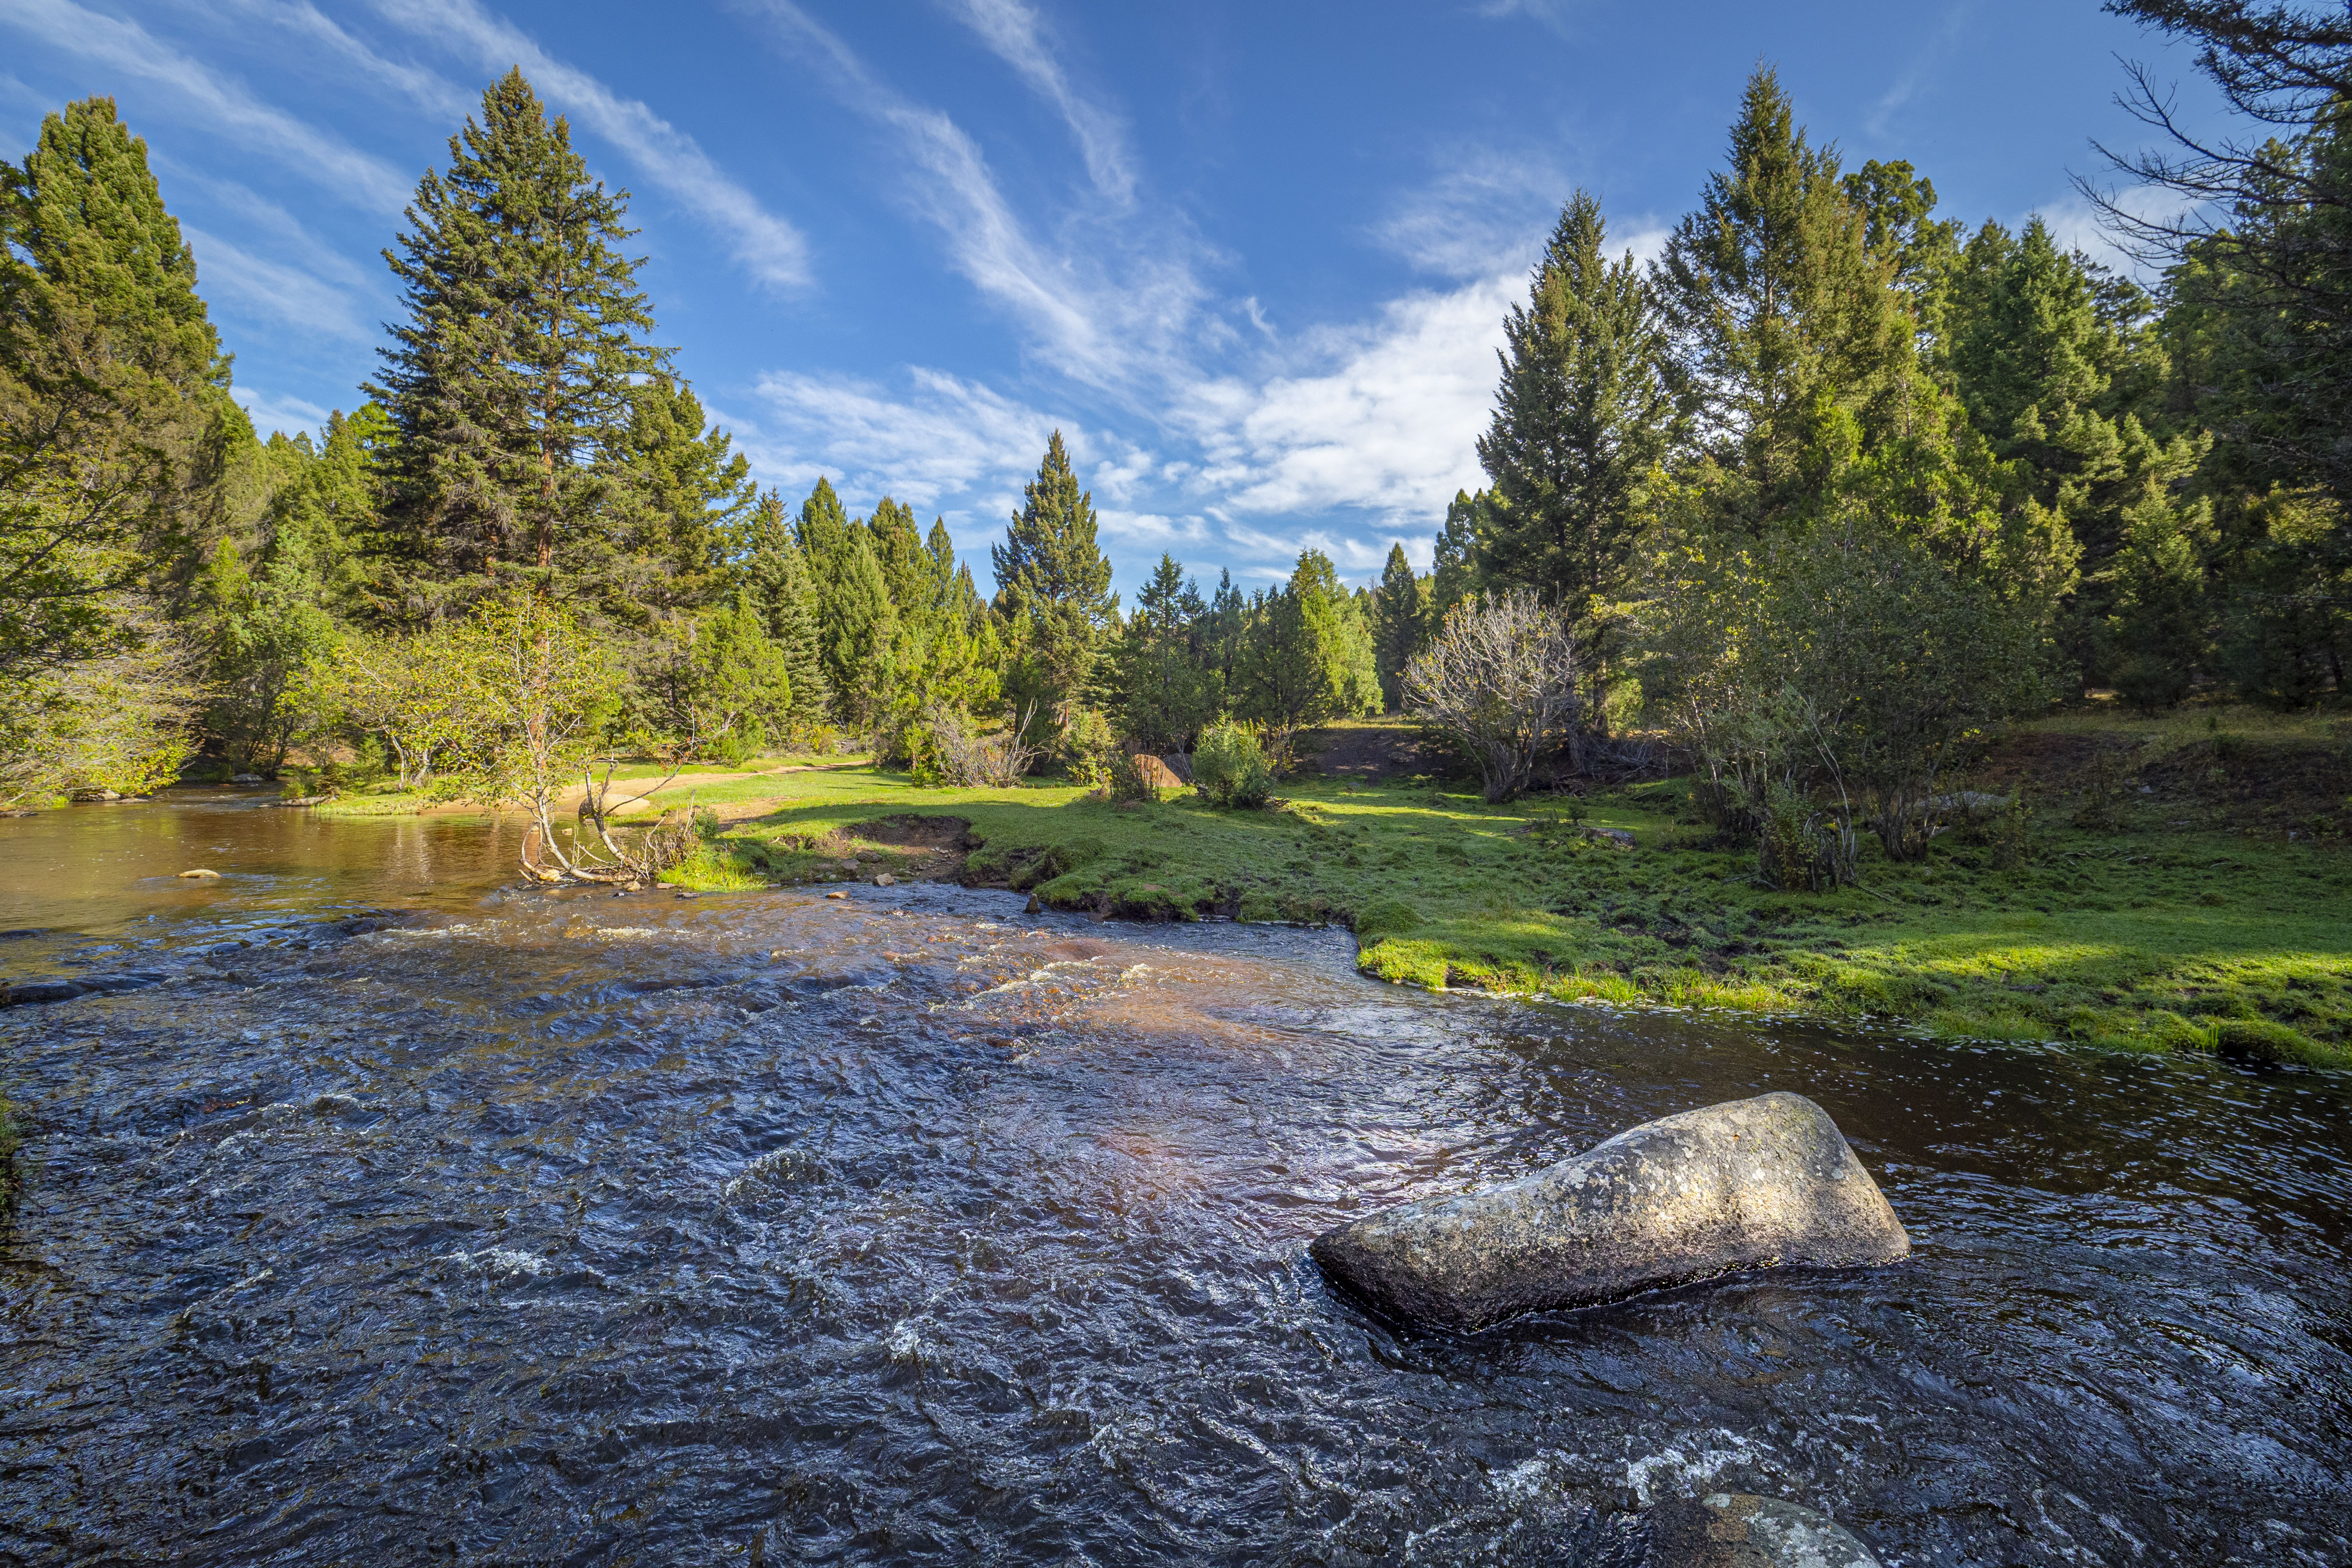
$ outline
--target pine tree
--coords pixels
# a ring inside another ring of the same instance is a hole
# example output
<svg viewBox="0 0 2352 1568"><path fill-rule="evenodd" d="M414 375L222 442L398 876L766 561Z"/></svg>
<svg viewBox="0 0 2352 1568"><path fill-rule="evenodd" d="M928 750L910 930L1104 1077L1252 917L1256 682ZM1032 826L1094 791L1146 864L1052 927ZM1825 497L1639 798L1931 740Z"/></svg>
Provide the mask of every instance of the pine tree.
<svg viewBox="0 0 2352 1568"><path fill-rule="evenodd" d="M1189 752L1200 731L1214 719L1221 705L1221 686L1194 647L1200 623L1209 612L1196 584L1185 579L1181 564L1166 553L1138 597L1135 613L1129 617L1112 654L1114 696L1122 736L1151 752Z"/></svg>
<svg viewBox="0 0 2352 1568"><path fill-rule="evenodd" d="M1916 359L1909 310L1893 283L1895 266L1868 249L1866 217L1847 199L1833 152L1811 147L1773 71L1760 68L1749 79L1731 133L1729 170L1710 176L1700 208L1677 225L1659 269L1662 308L1677 344L1675 379L1696 416L1699 438L1709 455L1744 483L1748 523L1760 527L1819 499L1818 475L1805 472L1806 453L1826 411L1850 416L1865 446L1904 430L1909 409Z"/></svg>
<svg viewBox="0 0 2352 1568"><path fill-rule="evenodd" d="M1843 188L1850 205L1864 219L1865 249L1885 268L1894 285L1906 292L1923 311L1932 310L1932 302L1958 249L1960 223L1932 217L1937 200L1933 183L1920 176L1908 161L1871 161L1843 178Z"/></svg>
<svg viewBox="0 0 2352 1568"><path fill-rule="evenodd" d="M1011 694L1018 706L1034 701L1065 712L1085 699L1099 647L1116 615L1116 597L1109 591L1112 567L1098 547L1090 493L1081 493L1060 433L1052 434L1036 479L1024 488L1024 508L1013 517L1005 543L991 547L998 590L994 607L1001 619L1016 629L1014 652L1018 662Z"/></svg>
<svg viewBox="0 0 2352 1568"><path fill-rule="evenodd" d="M1612 264L1604 254L1605 228L1597 201L1579 191L1566 205L1531 280L1529 301L1507 316L1495 414L1476 449L1504 506L1494 513L1495 529L1481 543L1489 577L1501 584L1525 586L1577 612L1613 579L1635 531L1634 497L1643 477L1667 453L1678 422L1663 374L1667 342L1631 253Z"/></svg>
<svg viewBox="0 0 2352 1568"><path fill-rule="evenodd" d="M1223 571L1194 639L1203 662L1221 690L1229 694L1234 689L1242 651L1244 644L1248 615L1247 599L1233 582L1229 569Z"/></svg>
<svg viewBox="0 0 2352 1568"><path fill-rule="evenodd" d="M410 229L384 257L402 285L407 320L394 327L380 384L368 389L390 412L398 435L388 473L386 589L398 614L434 615L446 603L495 590L499 574L520 570L538 589L564 597L611 598L625 539L615 537L616 501L635 479L625 455L636 382L665 370L667 354L645 342L653 318L635 279L637 263L614 247L635 232L623 226L627 197L590 178L563 119L551 120L518 68L484 92L481 115L451 139L447 174L427 170L405 215Z"/></svg>
<svg viewBox="0 0 2352 1568"><path fill-rule="evenodd" d="M1329 720L1377 711L1381 700L1370 636L1351 596L1339 586L1329 557L1312 549L1303 552L1289 581L1252 605L1254 612L1238 674L1235 708L1242 715L1289 733Z"/></svg>
<svg viewBox="0 0 2352 1568"><path fill-rule="evenodd" d="M1428 580L1416 574L1400 544L1392 544L1379 586L1374 592L1371 622L1374 630L1376 663L1386 710L1396 711L1402 707L1402 673L1419 650L1427 630L1430 595Z"/></svg>
<svg viewBox="0 0 2352 1568"><path fill-rule="evenodd" d="M827 721L830 696L824 672L813 583L806 560L794 538L780 496L772 489L760 497L744 528L737 554L739 588L761 620L768 636L782 654L792 696L791 724L805 729Z"/></svg>
<svg viewBox="0 0 2352 1568"><path fill-rule="evenodd" d="M299 552L318 576L321 606L347 619L362 612L365 580L358 555L375 522L379 461L391 438L391 423L380 406L368 402L351 414L331 413L320 441L314 446L307 434L283 439L299 458L273 489L264 518L262 559L266 563L289 552Z"/></svg>
<svg viewBox="0 0 2352 1568"><path fill-rule="evenodd" d="M626 432L617 446L616 459L632 481L625 488L639 516L635 538L626 542L636 601L652 609L706 606L720 601L726 591L726 548L732 531L753 502L755 493L746 457L732 450L730 433L707 425L703 406L688 384L662 372L632 390Z"/></svg>
<svg viewBox="0 0 2352 1568"><path fill-rule="evenodd" d="M137 639L118 595L135 586L161 590L171 603L202 559L196 546L216 528L220 484L234 449L253 446L249 424L227 399L228 363L196 290L194 261L148 168L145 144L120 122L111 99L89 98L44 119L38 142L18 168L0 163L0 675L100 657Z"/></svg>
<svg viewBox="0 0 2352 1568"><path fill-rule="evenodd" d="M884 715L892 688L891 653L898 633L897 617L868 528L850 520L827 479L822 477L802 509L795 538L812 574L820 663L837 721L853 731L869 732Z"/></svg>
<svg viewBox="0 0 2352 1568"><path fill-rule="evenodd" d="M2179 605L2183 588L2155 589L2147 574L2159 559L2177 573L2182 550L2210 532L2206 502L2177 493L2209 455L2210 440L2186 432L2166 436L2152 425L2163 416L2150 392L2168 373L2163 348L2140 323L2147 304L2135 287L2112 288L2084 258L2063 251L2037 217L2016 237L1990 223L1970 240L1952 267L1942 310L1940 368L1978 430L2032 501L2063 516L2082 550L2084 579L2063 626L2063 646L2092 681L2127 681L2135 692L2184 692L2202 654L2203 636L2183 634ZM2158 678L2154 666L2168 659L2173 673ZM2162 624L2164 633L2126 631Z"/></svg>
<svg viewBox="0 0 2352 1568"><path fill-rule="evenodd" d="M1499 508L1491 492L1482 489L1476 496L1460 490L1449 506L1436 541L1430 585L1430 627L1437 626L1455 605L1476 595L1486 587L1482 542L1496 530L1493 514Z"/></svg>
<svg viewBox="0 0 2352 1568"><path fill-rule="evenodd" d="M902 623L927 626L944 612L952 567L943 573L916 526L911 510L885 495L866 522L877 560L894 606Z"/></svg>

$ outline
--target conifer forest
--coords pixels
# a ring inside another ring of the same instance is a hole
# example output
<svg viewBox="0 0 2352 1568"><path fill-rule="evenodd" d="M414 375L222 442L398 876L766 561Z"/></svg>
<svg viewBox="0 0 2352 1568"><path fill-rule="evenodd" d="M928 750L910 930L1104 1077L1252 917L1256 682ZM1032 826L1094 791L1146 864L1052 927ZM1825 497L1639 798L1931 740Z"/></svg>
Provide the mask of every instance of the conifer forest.
<svg viewBox="0 0 2352 1568"><path fill-rule="evenodd" d="M626 195L597 177L519 67L487 87L383 250L401 299L369 382L321 429L259 436L231 395L232 363L141 137L103 97L60 107L6 179L0 216L0 798L17 810L205 779L257 778L331 809L518 806L535 822L530 876L646 883L698 853L695 833L616 826L641 775L857 755L918 790L1066 782L1122 802L1187 785L1213 805L1259 807L1314 765L1328 726L1392 716L1433 780L1469 780L1489 807L1664 778L1759 889L1824 894L1924 860L1950 834L2016 837L2025 792L1979 785L1988 753L2020 724L2084 707L2154 720L2196 703L2283 714L2336 712L2352 636L2352 534L2345 520L2352 301L2343 207L2352 45L2325 18L2198 0L2118 0L2122 16L2196 45L2242 132L2224 143L2159 135L2117 167L2182 199L2163 220L2109 203L2108 227L2145 265L2137 278L2061 244L2042 222L1975 224L1939 206L1930 160L1847 163L1803 125L1769 64L1727 110L1724 149L1652 262L1636 261L1591 194L1571 192L1507 322L1479 489L1447 501L1426 573L1400 542L1375 579L1350 585L1316 548L1271 584L1202 584L1169 554L1123 605L1076 453L1056 431L984 563L888 495L856 517L824 477L804 496L766 488L679 374L637 271ZM2166 108L2142 82L2138 109L2160 133Z"/></svg>
<svg viewBox="0 0 2352 1568"><path fill-rule="evenodd" d="M667 7L504 0L0 0L0 1564L1081 1564L1235 1568L2341 1568L2352 1542L2352 7L2302 0L1609 5L1606 0L713 1Z"/></svg>

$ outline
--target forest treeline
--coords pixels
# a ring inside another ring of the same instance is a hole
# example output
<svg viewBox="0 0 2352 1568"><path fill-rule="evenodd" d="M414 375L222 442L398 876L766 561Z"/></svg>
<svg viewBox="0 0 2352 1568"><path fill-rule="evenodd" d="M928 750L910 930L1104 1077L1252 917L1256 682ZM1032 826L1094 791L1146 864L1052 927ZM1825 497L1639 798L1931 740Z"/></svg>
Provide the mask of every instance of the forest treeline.
<svg viewBox="0 0 2352 1568"><path fill-rule="evenodd" d="M1757 839L1777 881L1848 877L1858 823L1907 858L1935 831L1935 803L1990 727L2092 686L2153 711L2207 684L2288 708L2341 690L2352 567L2344 523L2347 44L2321 23L2246 22L2239 6L2149 0L2114 8L2191 38L2257 138L2140 157L2131 178L2188 199L2181 219L2113 216L2164 264L2153 292L2063 245L2042 221L1964 227L1908 162L1843 163L1806 133L1771 70L1748 81L1723 160L1653 265L1612 254L1600 204L1571 196L1508 321L1481 490L1454 497L1424 575L1398 545L1377 582L1350 591L1318 551L1271 590L1203 589L1168 557L1122 608L1070 455L1055 434L979 586L945 532L887 497L855 519L826 480L796 502L765 490L677 373L627 251L625 197L598 183L518 70L493 86L418 191L386 253L403 303L365 402L314 435L255 437L143 148L101 98L52 114L0 201L0 794L147 789L202 758L239 772L331 762L346 779L508 795L597 754L730 759L780 746L864 745L927 776L976 781L1044 765L1105 777L1130 752L1183 753L1237 721L1280 756L1298 730L1339 716L1406 708L1444 727L1499 795L1613 731L1662 727L1697 761L1717 817Z"/></svg>

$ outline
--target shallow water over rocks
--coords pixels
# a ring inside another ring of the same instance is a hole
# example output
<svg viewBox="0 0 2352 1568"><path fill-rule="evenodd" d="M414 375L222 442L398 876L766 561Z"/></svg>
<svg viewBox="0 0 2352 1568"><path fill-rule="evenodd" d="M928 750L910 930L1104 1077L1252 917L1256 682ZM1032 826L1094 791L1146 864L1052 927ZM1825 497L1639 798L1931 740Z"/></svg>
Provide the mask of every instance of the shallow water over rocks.
<svg viewBox="0 0 2352 1568"><path fill-rule="evenodd" d="M513 847L481 825L327 823L220 796L0 823L0 919L44 933L0 944L9 979L145 972L152 984L0 1012L0 1083L26 1109L27 1192L0 1265L0 1557L64 1562L1608 1563L1631 1510L1671 1495L1754 1491L1822 1509L1901 1565L2352 1561L2352 1257L2344 1077L2008 1049L1404 993L1358 977L1344 934L1227 925L1147 928L1022 913L1019 896L924 886L671 899L499 890ZM1916 1251L1893 1268L1736 1278L1462 1338L1401 1333L1331 1291L1304 1251L1318 1230L1394 1203L1514 1177L1654 1116L1780 1088L1828 1108L1895 1204ZM188 864L222 869L219 884L159 886Z"/></svg>

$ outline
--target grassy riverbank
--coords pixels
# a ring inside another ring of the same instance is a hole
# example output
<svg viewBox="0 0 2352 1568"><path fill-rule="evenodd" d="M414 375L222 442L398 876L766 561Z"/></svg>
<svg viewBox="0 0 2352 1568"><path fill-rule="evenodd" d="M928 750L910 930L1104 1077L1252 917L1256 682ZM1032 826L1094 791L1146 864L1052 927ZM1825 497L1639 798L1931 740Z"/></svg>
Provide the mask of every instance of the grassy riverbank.
<svg viewBox="0 0 2352 1568"><path fill-rule="evenodd" d="M2344 849L2352 786L2339 721L2273 723L2233 712L2222 721L2140 725L2105 715L2074 716L2021 731L1988 764L1991 787L2025 790L2026 814L1940 838L1926 862L1906 867L1866 854L1864 887L1814 896L1757 888L1749 851L1715 847L1677 779L1596 793L1579 807L1547 798L1491 809L1462 787L1312 778L1292 783L1281 809L1221 813L1189 796L1124 808L1047 784L990 791L922 790L900 776L859 768L713 783L697 796L729 820L723 836L674 879L706 888L869 875L946 876L1032 890L1046 902L1141 918L1234 917L1344 923L1358 932L1365 971L1393 981L1602 1000L1901 1020L1941 1035L2003 1039L2074 1039L2141 1049L2213 1049L2294 1061L2352 1062L2352 859ZM952 826L908 820L946 816L970 826L960 843Z"/></svg>

